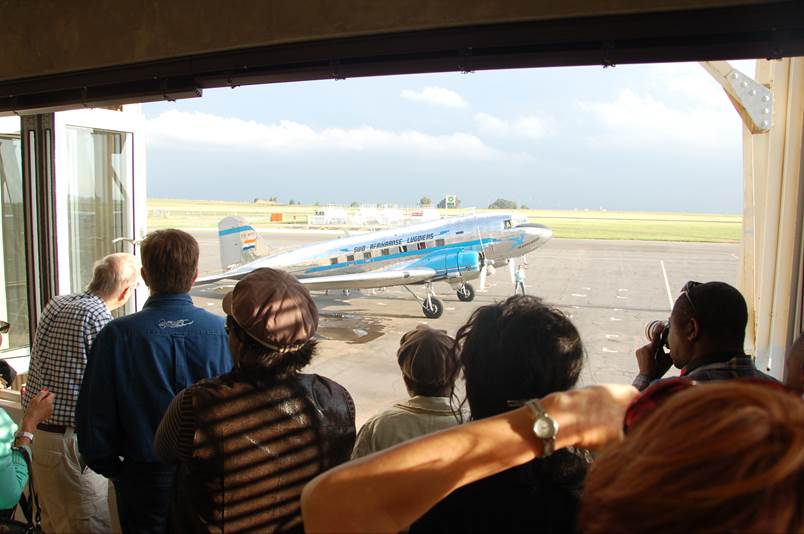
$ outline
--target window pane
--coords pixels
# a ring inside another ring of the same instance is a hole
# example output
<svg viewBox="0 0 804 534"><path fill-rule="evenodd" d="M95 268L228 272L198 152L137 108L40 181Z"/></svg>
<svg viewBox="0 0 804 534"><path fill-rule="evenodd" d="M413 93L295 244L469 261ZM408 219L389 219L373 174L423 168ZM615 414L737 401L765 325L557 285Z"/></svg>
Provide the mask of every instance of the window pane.
<svg viewBox="0 0 804 534"><path fill-rule="evenodd" d="M132 173L131 134L68 126L66 131L70 170L70 177L68 189L68 205L71 290L75 292L85 289L92 277L92 268L95 261L112 252L131 252L131 248L125 240L115 244L114 240L119 237L133 237L129 228L130 206L128 186Z"/></svg>
<svg viewBox="0 0 804 534"><path fill-rule="evenodd" d="M25 266L25 248L22 187L21 142L18 136L0 136L0 228L2 236L0 247L2 258L2 267L0 289L0 308L1 318L12 324L8 334L3 336L3 351L23 348L29 346L29 321L27 297L27 276ZM4 302L6 309L1 309Z"/></svg>

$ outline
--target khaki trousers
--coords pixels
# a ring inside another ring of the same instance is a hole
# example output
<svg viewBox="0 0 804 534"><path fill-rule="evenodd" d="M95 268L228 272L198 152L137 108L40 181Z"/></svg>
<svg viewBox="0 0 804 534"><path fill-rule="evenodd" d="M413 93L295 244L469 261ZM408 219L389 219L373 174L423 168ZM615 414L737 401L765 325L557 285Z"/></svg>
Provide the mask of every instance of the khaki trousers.
<svg viewBox="0 0 804 534"><path fill-rule="evenodd" d="M38 494L41 508L42 529L46 533L64 533L79 532L83 533L112 532L108 500L108 482L106 478L81 465L79 461L76 436L73 428L68 428L64 434L55 433L37 430L32 447L32 459L35 487Z"/></svg>

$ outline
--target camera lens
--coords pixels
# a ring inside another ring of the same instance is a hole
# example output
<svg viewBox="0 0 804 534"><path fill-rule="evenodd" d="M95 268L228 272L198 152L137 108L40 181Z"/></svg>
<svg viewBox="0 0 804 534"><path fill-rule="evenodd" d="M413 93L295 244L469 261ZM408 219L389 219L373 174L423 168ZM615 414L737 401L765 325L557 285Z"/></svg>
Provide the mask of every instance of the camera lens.
<svg viewBox="0 0 804 534"><path fill-rule="evenodd" d="M658 342L664 345L667 345L667 335L669 331L669 324L667 321L657 320L647 323L645 330L645 335L648 341L655 343Z"/></svg>

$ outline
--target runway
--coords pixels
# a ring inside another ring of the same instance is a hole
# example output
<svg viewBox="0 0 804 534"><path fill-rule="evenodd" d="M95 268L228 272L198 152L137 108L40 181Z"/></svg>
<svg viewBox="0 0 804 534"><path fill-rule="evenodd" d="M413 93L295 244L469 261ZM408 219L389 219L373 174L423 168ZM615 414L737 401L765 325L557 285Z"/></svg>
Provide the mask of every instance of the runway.
<svg viewBox="0 0 804 534"><path fill-rule="evenodd" d="M589 358L581 378L582 384L605 383L630 383L637 371L634 350L644 343L644 327L649 320L666 318L680 289L687 280L705 281L719 280L735 284L739 260L739 245L717 244L554 239L529 255L525 282L528 293L539 296L568 315L580 331ZM313 294L321 312L319 353L307 370L332 378L346 387L354 398L357 408L358 425L394 402L408 397L396 363L395 353L401 334L422 322L454 334L476 307L503 299L514 291L506 268L501 268L488 279L486 290L470 303L462 303L447 284L436 284L436 291L445 304L444 316L434 320L424 318L419 305L403 288L358 292L352 291L348 297L337 291ZM331 233L290 231L260 233L274 251L336 237ZM198 240L201 250L200 270L202 275L220 271L217 236L214 230L191 231ZM221 314L220 300L227 289L213 290L194 290L196 304Z"/></svg>

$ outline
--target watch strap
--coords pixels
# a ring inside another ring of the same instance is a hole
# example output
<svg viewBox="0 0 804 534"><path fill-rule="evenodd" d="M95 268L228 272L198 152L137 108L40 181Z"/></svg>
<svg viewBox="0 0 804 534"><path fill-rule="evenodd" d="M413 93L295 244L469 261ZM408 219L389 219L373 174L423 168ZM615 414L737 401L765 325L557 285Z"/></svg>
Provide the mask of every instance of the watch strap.
<svg viewBox="0 0 804 534"><path fill-rule="evenodd" d="M526 403L533 414L534 418L534 427L538 421L545 419L549 420L552 426L555 430L551 437L543 437L538 435L534 429L534 434L538 439L542 440L543 446L543 457L549 456L555 451L556 435L558 431L558 423L553 419L548 414L541 403L538 399L532 399Z"/></svg>
<svg viewBox="0 0 804 534"><path fill-rule="evenodd" d="M28 439L32 444L34 440L34 436L32 433L24 431L20 431L16 433L15 437L18 438L24 438Z"/></svg>

